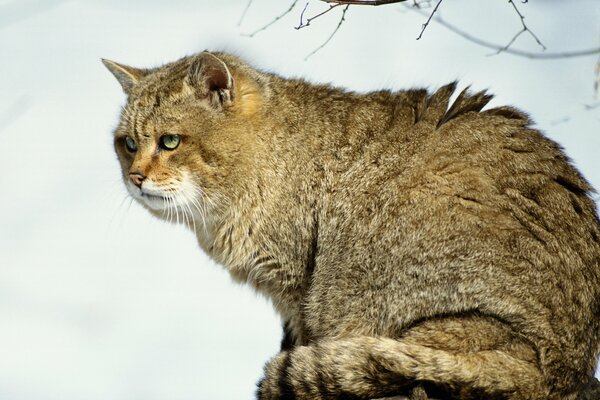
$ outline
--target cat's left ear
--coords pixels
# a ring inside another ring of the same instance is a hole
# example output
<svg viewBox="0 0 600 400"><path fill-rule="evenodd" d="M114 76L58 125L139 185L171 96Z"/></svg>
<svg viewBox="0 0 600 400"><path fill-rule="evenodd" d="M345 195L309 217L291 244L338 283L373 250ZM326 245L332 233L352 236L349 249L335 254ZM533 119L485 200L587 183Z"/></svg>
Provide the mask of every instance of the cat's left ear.
<svg viewBox="0 0 600 400"><path fill-rule="evenodd" d="M231 72L225 63L215 55L205 51L195 56L188 73L187 80L199 97L207 98L210 104L218 108L232 104L234 99L234 81Z"/></svg>
<svg viewBox="0 0 600 400"><path fill-rule="evenodd" d="M102 62L115 77L118 80L122 87L124 92L129 95L132 89L146 73L145 70L143 70L120 64L110 60L105 59L101 59Z"/></svg>

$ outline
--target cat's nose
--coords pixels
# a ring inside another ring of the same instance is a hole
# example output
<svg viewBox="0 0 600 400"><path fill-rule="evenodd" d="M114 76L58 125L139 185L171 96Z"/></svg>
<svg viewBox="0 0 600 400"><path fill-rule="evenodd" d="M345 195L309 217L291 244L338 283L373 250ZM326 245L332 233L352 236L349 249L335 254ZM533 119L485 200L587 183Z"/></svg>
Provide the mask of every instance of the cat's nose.
<svg viewBox="0 0 600 400"><path fill-rule="evenodd" d="M132 172L134 173L130 173L129 176L133 184L140 188L146 176L139 172Z"/></svg>

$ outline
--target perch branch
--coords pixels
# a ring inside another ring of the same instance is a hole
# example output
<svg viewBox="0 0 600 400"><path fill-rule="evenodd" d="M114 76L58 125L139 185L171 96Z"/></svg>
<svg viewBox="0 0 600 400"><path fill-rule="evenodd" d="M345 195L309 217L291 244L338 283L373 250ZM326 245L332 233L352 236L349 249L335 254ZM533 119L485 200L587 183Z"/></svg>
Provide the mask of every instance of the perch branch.
<svg viewBox="0 0 600 400"><path fill-rule="evenodd" d="M339 5L363 5L376 6L404 2L408 0L321 0L327 3L333 3Z"/></svg>
<svg viewBox="0 0 600 400"><path fill-rule="evenodd" d="M360 5L377 6L390 4L399 3L407 1L408 0L321 0L329 4L331 8L341 5ZM439 0L427 20L422 26L421 32L417 38L417 40L421 39L423 34L440 5L443 0ZM311 21L308 21L304 26L301 19L301 23L297 29L308 25ZM419 5L416 0L413 0L413 6L419 8ZM318 15L309 20L313 19L321 15ZM329 10L325 11L328 12ZM321 13L324 14L325 12Z"/></svg>

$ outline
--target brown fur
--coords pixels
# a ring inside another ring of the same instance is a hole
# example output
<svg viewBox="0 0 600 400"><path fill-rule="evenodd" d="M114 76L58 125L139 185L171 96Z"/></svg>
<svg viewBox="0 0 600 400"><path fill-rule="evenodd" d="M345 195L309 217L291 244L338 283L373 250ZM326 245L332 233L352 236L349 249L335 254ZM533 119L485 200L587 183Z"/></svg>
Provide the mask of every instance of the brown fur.
<svg viewBox="0 0 600 400"><path fill-rule="evenodd" d="M449 105L455 83L431 93L421 90L360 94L259 72L230 54L204 52L155 69L141 70L105 61L129 96L115 135L115 146L129 191L157 217L193 224L201 248L231 272L232 276L270 297L286 324L282 352L267 364L258 394L259 399L363 399L400 395L418 398L505 399L574 399L590 395L599 350L600 274L600 227L589 184L576 171L558 145L540 134L522 112L508 107L483 110L491 96L484 93L470 94L465 90ZM144 174L146 189L161 197L150 200L129 182L128 173ZM182 143L174 150L159 149L160 135L178 133ZM131 136L139 146L136 153L126 151L124 136Z"/></svg>

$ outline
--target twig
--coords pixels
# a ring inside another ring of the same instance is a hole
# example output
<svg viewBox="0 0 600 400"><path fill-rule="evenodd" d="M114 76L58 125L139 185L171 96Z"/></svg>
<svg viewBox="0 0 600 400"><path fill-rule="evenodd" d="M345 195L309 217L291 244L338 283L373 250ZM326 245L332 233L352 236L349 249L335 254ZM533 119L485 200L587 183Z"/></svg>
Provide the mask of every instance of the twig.
<svg viewBox="0 0 600 400"><path fill-rule="evenodd" d="M303 22L304 18L304 14L307 8L308 4L307 2L301 14L300 19L300 24L294 28L297 30L304 28L310 25L311 22L315 19L329 12L333 9L343 4L334 4L329 6L329 8L322 12L313 16L314 17L307 18L305 23Z"/></svg>
<svg viewBox="0 0 600 400"><path fill-rule="evenodd" d="M412 0L413 2L413 7L418 8L418 9L422 8L421 2L420 4L418 0ZM427 7L430 7L433 0L425 0L427 3Z"/></svg>
<svg viewBox="0 0 600 400"><path fill-rule="evenodd" d="M532 59L555 59L570 58L600 54L600 47L568 52L553 52L537 53L508 48L502 51L504 53ZM476 37L458 28L444 20L438 15L432 20L437 23L438 23L447 29L469 41L478 45L498 51L498 50L503 49L504 46L489 42ZM410 7L408 8L424 16L428 15L420 10Z"/></svg>
<svg viewBox="0 0 600 400"><path fill-rule="evenodd" d="M243 34L243 36L252 37L256 35L258 33L265 30L285 16L291 12L296 5L298 1L299 0L294 0L290 6L285 12L280 15L276 17L270 22L264 26L249 34Z"/></svg>
<svg viewBox="0 0 600 400"><path fill-rule="evenodd" d="M404 13L412 11L412 9L417 9L419 10L431 8L433 0L412 0L412 4L410 6L405 4L403 8L402 9L398 9L397 11L404 14Z"/></svg>
<svg viewBox="0 0 600 400"><path fill-rule="evenodd" d="M425 30L429 24L434 15L438 9L442 1L443 0L439 0L438 2L429 16L426 22L422 25L422 29L419 35L416 39L416 40L420 40Z"/></svg>
<svg viewBox="0 0 600 400"><path fill-rule="evenodd" d="M238 22L237 26L239 27L242 23L245 17L247 12L251 5L253 1L254 0L249 0L243 11L243 12Z"/></svg>
<svg viewBox="0 0 600 400"><path fill-rule="evenodd" d="M534 33L528 27L525 22L525 18L518 9L515 4L513 0L507 0L512 6L519 17L522 25L522 29L509 41L509 43L497 51L497 54L507 50L516 40L522 33L528 32L540 46L545 52L546 47ZM524 1L525 4L528 1Z"/></svg>
<svg viewBox="0 0 600 400"><path fill-rule="evenodd" d="M303 9L300 15L300 22L298 26L298 27L302 26L304 17L304 15L308 7L309 3L307 2L303 8ZM296 28L294 29L298 29L300 28Z"/></svg>
<svg viewBox="0 0 600 400"><path fill-rule="evenodd" d="M340 28L342 24L345 20L345 15L350 6L351 5L345 5L347 6L343 9L341 17L336 27L329 37L322 44L307 55L304 59L306 62L306 60L317 52L328 44Z"/></svg>

